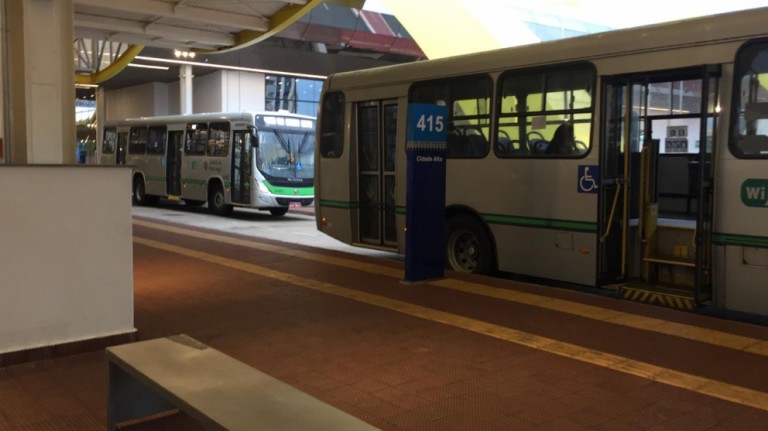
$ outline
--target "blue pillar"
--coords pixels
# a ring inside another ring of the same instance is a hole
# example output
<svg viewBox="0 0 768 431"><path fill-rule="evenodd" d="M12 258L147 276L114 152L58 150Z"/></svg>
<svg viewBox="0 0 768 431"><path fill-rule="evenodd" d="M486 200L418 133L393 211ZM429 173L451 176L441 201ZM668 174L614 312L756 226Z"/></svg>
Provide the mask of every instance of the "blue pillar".
<svg viewBox="0 0 768 431"><path fill-rule="evenodd" d="M447 110L446 106L422 104L410 104L408 108L406 149L407 153L406 214L405 281L413 282L442 277L445 264L445 201Z"/></svg>

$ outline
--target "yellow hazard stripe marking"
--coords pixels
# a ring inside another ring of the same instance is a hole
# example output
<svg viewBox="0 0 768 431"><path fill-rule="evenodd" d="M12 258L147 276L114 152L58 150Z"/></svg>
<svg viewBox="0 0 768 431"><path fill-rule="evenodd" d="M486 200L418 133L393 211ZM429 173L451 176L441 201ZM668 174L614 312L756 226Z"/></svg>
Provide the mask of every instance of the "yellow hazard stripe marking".
<svg viewBox="0 0 768 431"><path fill-rule="evenodd" d="M654 292L648 290L626 287L622 287L622 297L626 299L653 304L657 304L673 308L685 310L690 310L694 309L694 301L690 298L669 294Z"/></svg>
<svg viewBox="0 0 768 431"><path fill-rule="evenodd" d="M507 289L500 289L477 283L472 283L448 277L426 283L430 285L537 307L590 319L714 345L721 347L768 356L768 341L695 326L627 313L605 308ZM404 276L402 270L381 265L362 262L358 260L336 257L279 246L171 226L134 219L135 225L182 235L270 252L327 264L400 279Z"/></svg>
<svg viewBox="0 0 768 431"><path fill-rule="evenodd" d="M386 309L422 319L447 325L542 351L585 363L602 367L724 400L763 410L768 411L768 393L763 392L670 369L608 353L474 319L437 310L344 287L334 284L297 276L268 268L199 251L134 236L134 243L186 256L264 277Z"/></svg>

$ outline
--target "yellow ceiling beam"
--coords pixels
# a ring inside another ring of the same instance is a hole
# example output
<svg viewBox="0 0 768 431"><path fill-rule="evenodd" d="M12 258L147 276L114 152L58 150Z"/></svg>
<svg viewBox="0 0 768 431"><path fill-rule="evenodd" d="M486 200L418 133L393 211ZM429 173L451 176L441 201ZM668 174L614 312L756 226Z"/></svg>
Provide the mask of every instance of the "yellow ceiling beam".
<svg viewBox="0 0 768 431"><path fill-rule="evenodd" d="M99 84L111 78L127 67L127 66L141 51L144 47L144 45L131 45L115 60L104 69L95 72L88 75L75 74L75 84L88 84L90 85Z"/></svg>

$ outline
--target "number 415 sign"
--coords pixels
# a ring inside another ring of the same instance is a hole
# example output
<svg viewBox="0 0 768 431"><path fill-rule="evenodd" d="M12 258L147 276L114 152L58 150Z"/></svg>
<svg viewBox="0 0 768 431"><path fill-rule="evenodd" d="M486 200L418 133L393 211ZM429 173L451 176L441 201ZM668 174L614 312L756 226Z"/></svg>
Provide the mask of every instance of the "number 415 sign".
<svg viewBox="0 0 768 431"><path fill-rule="evenodd" d="M447 106L423 104L410 104L408 112L407 142L445 142L447 111Z"/></svg>

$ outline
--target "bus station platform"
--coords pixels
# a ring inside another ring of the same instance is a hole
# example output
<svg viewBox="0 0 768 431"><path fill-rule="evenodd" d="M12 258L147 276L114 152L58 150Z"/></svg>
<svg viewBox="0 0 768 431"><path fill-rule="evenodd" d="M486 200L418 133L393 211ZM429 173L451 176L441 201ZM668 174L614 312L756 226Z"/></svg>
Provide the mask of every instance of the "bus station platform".
<svg viewBox="0 0 768 431"><path fill-rule="evenodd" d="M445 272L445 278L419 283L402 283L403 262L268 240L134 217L134 292L135 326L140 340L187 335L381 430L766 430L768 422L768 327L575 291L502 279ZM106 351L98 351L0 368L0 431L37 430L102 430L106 428L108 395ZM192 418L177 414L125 426L127 430L197 430ZM188 382L193 388L196 377L191 374Z"/></svg>

